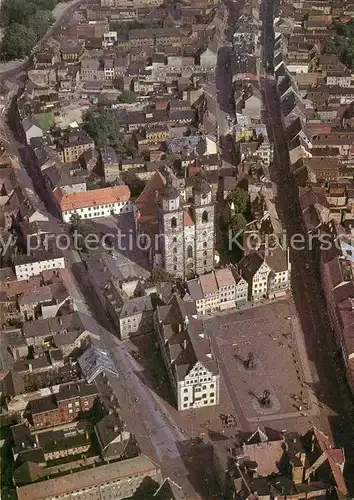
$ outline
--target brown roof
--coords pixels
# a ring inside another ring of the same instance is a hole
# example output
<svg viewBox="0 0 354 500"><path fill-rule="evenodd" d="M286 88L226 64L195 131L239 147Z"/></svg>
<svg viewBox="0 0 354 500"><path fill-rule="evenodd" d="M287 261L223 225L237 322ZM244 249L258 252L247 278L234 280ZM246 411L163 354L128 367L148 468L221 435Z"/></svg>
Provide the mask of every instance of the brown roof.
<svg viewBox="0 0 354 500"><path fill-rule="evenodd" d="M40 482L20 487L17 490L18 500L39 500L69 494L74 491L92 487L104 484L131 476L136 475L147 476L154 472L159 470L157 466L143 455L138 456L138 457L117 462L74 473Z"/></svg>
<svg viewBox="0 0 354 500"><path fill-rule="evenodd" d="M277 441L268 441L263 443L249 444L244 444L243 449L244 455L250 458L251 461L255 461L257 464L257 471L260 476L267 476L273 473L278 474L279 470L278 466L284 454L284 440L279 440Z"/></svg>
<svg viewBox="0 0 354 500"><path fill-rule="evenodd" d="M158 171L156 171L148 182L144 189L137 199L136 198L135 204L138 210L138 216L139 224L157 224L158 208L158 202L166 184L166 180L162 174Z"/></svg>
<svg viewBox="0 0 354 500"><path fill-rule="evenodd" d="M199 278L200 285L204 296L216 294L218 291L218 287L216 279L214 273L210 273L202 275Z"/></svg>
<svg viewBox="0 0 354 500"><path fill-rule="evenodd" d="M222 287L235 285L235 280L233 275L230 269L229 268L225 268L223 269L219 269L215 271L215 275L217 283L220 289Z"/></svg>

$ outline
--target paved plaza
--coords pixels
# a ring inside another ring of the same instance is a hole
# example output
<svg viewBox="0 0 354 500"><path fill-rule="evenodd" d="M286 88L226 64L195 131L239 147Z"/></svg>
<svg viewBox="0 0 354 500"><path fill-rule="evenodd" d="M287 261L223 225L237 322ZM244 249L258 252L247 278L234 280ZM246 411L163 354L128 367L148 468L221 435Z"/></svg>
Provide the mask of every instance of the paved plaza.
<svg viewBox="0 0 354 500"><path fill-rule="evenodd" d="M251 429L258 425L270 425L281 430L297 430L308 427L310 422L318 423L320 406L312 391L312 377L295 308L290 298L239 311L219 314L205 319L205 326L210 337L213 350L219 363L219 367L242 427ZM270 402L265 405L261 404L264 391L269 391ZM250 367L247 367L247 359L251 360Z"/></svg>

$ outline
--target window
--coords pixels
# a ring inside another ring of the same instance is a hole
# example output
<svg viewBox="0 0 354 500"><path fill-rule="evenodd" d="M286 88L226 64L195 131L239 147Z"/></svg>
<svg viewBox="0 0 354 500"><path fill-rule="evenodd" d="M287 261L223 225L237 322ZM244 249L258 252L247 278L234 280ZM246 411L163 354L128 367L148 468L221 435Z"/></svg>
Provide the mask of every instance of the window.
<svg viewBox="0 0 354 500"><path fill-rule="evenodd" d="M203 248L206 248L207 246L207 242L204 241L203 244Z"/></svg>
<svg viewBox="0 0 354 500"><path fill-rule="evenodd" d="M190 244L187 248L187 258L192 258L193 256L193 250L191 245Z"/></svg>
<svg viewBox="0 0 354 500"><path fill-rule="evenodd" d="M174 253L176 254L177 252L177 247L174 247L173 252Z"/></svg>
<svg viewBox="0 0 354 500"><path fill-rule="evenodd" d="M188 392L188 388L184 388L184 391L185 393Z"/></svg>
<svg viewBox="0 0 354 500"><path fill-rule="evenodd" d="M203 256L207 256L207 251L203 251Z"/></svg>
<svg viewBox="0 0 354 500"><path fill-rule="evenodd" d="M177 266L175 264L174 269L175 272L177 270Z"/></svg>
<svg viewBox="0 0 354 500"><path fill-rule="evenodd" d="M211 398L215 396L215 394L213 391L211 394L210 392L210 396Z"/></svg>
<svg viewBox="0 0 354 500"><path fill-rule="evenodd" d="M172 239L173 243L175 243L177 242L177 237L173 237L173 241Z"/></svg>
<svg viewBox="0 0 354 500"><path fill-rule="evenodd" d="M177 258L176 256L173 258L173 262L177 262Z"/></svg>
<svg viewBox="0 0 354 500"><path fill-rule="evenodd" d="M184 401L188 401L188 396L185 396L184 399Z"/></svg>
<svg viewBox="0 0 354 500"><path fill-rule="evenodd" d="M206 211L204 211L202 215L202 223L207 223L208 221L208 212Z"/></svg>
<svg viewBox="0 0 354 500"><path fill-rule="evenodd" d="M171 228L176 228L177 226L177 220L174 216L171 220Z"/></svg>
<svg viewBox="0 0 354 500"><path fill-rule="evenodd" d="M204 261L204 266L208 265L207 264L207 261L205 259Z"/></svg>

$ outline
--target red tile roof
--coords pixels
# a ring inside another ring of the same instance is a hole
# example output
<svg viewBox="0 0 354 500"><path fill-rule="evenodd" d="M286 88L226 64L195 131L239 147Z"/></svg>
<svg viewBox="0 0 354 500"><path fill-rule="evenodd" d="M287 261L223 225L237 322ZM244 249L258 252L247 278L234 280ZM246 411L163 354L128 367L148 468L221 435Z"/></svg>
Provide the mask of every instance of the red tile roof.
<svg viewBox="0 0 354 500"><path fill-rule="evenodd" d="M135 204L139 212L139 224L157 224L158 210L158 202L166 183L166 180L162 174L158 171L156 171L151 178L138 198L136 199Z"/></svg>
<svg viewBox="0 0 354 500"><path fill-rule="evenodd" d="M62 212L64 212L82 208L92 207L98 205L112 204L118 202L127 202L130 198L130 190L128 186L124 185L122 186L118 186L94 190L66 195L65 193L59 201ZM60 193L58 193L58 197L60 198Z"/></svg>
<svg viewBox="0 0 354 500"><path fill-rule="evenodd" d="M186 209L184 212L184 226L194 226L194 223L192 218L190 214Z"/></svg>

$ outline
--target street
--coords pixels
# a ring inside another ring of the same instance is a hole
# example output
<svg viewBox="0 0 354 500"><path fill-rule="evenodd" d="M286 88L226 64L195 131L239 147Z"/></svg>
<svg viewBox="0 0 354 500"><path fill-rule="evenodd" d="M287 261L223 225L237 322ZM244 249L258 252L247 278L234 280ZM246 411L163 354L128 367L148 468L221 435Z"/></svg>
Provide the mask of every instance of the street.
<svg viewBox="0 0 354 500"><path fill-rule="evenodd" d="M290 249L290 258L292 265L292 292L297 311L299 315L309 358L312 364L313 375L317 382L314 388L315 393L319 400L331 408L336 414L329 422L336 444L343 447L346 452L348 468L352 466L354 457L353 442L354 437L353 426L353 400L345 379L343 366L338 362L337 347L334 342L326 311L324 300L315 270L315 265L309 266L312 256L306 251L301 251ZM274 142L274 165L270 172L278 186L277 208L289 241L292 235L303 233L297 190L290 172L289 157L287 145L281 123L280 101L276 91L275 81L271 78L264 77L261 82L264 97L266 117L269 136ZM273 26L273 12L276 5L273 1L269 0L262 3L263 29L263 63L273 58L274 31ZM354 478L352 473L347 475L348 486L353 487Z"/></svg>

